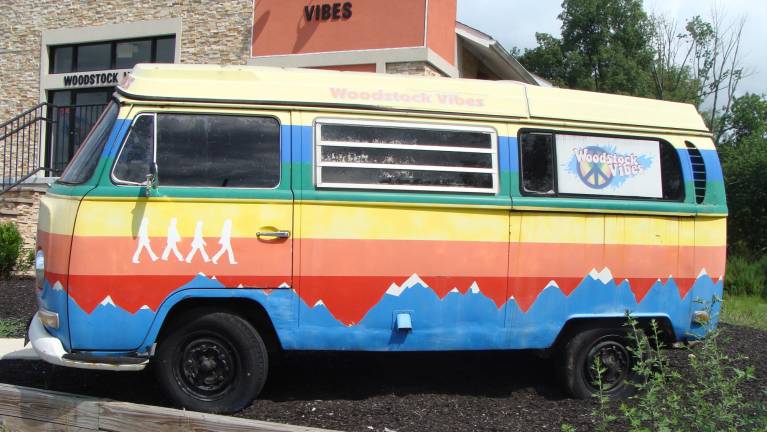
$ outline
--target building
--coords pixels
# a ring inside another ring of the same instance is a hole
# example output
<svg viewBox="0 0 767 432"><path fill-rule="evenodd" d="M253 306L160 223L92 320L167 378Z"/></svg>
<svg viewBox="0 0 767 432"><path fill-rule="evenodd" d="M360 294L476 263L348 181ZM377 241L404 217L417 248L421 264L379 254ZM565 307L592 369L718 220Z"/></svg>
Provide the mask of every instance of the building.
<svg viewBox="0 0 767 432"><path fill-rule="evenodd" d="M10 0L0 17L1 27L11 30L0 44L0 160L4 188L28 175L40 176L32 170L44 166L46 176L54 176L66 165L109 98L115 85L139 62L246 64L484 79L515 80L533 84L539 83L494 38L456 21L456 0L357 0L343 1L321 0L163 0L42 1ZM0 219L16 219L30 245L33 241L36 221L36 198L46 190L39 181L3 194ZM41 103L49 103L24 116L5 122Z"/></svg>

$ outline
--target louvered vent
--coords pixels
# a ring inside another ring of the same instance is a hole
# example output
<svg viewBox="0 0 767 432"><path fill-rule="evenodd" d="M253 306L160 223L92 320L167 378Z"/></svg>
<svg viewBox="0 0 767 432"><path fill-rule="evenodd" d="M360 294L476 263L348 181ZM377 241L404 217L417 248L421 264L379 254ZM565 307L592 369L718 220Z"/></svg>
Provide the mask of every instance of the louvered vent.
<svg viewBox="0 0 767 432"><path fill-rule="evenodd" d="M691 163L695 189L696 201L699 205L704 202L706 191L706 183L707 181L705 163L700 151L690 142L686 142Z"/></svg>

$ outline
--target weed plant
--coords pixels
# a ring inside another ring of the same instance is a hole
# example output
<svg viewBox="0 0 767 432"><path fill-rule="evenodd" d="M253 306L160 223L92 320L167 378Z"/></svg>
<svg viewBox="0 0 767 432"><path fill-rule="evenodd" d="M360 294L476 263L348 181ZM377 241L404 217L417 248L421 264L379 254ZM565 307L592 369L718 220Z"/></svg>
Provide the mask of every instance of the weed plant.
<svg viewBox="0 0 767 432"><path fill-rule="evenodd" d="M767 406L745 397L741 390L744 383L754 378L755 371L752 366L744 367L739 365L746 358L726 354L720 347L721 333L715 327L716 317L706 323L702 323L706 336L697 343L686 347L686 365L682 368L672 367L664 346L658 323L653 321L645 332L634 317L627 316L634 368L640 378L631 385L637 386L637 394L619 404L618 415L601 390L595 396L598 402L592 413L597 431L613 430L624 425L630 432L671 431L696 432L767 431ZM593 365L598 377L606 371L598 362ZM561 430L572 432L576 429L569 425L563 425ZM594 384L602 390L599 378ZM715 299L715 304L721 300Z"/></svg>
<svg viewBox="0 0 767 432"><path fill-rule="evenodd" d="M725 289L727 294L743 296L757 296L767 299L767 256L752 259L744 255L733 255L727 260L727 265L725 281Z"/></svg>

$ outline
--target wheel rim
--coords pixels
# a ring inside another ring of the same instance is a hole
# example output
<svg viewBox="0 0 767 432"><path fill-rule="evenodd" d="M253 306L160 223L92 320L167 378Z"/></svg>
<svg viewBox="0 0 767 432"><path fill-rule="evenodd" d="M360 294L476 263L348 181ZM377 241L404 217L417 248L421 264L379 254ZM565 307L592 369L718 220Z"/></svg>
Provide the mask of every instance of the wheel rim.
<svg viewBox="0 0 767 432"><path fill-rule="evenodd" d="M625 345L615 340L601 340L594 344L587 355L583 369L587 383L595 392L600 390L597 384L600 378L595 368L597 359L599 359L600 367L603 371L601 378L601 391L605 393L609 393L621 387L629 377L631 365L630 355Z"/></svg>
<svg viewBox="0 0 767 432"><path fill-rule="evenodd" d="M234 384L239 362L239 356L229 343L218 337L211 335L199 335L188 338L180 347L174 372L177 381L182 389L191 396L200 400L207 401L217 400L230 390Z"/></svg>

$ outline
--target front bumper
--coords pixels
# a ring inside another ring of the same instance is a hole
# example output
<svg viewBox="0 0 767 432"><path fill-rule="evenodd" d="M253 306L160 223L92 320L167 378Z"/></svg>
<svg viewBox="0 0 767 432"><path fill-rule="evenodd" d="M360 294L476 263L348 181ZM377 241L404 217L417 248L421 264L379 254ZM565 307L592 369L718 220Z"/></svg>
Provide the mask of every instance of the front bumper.
<svg viewBox="0 0 767 432"><path fill-rule="evenodd" d="M64 358L67 354L60 340L50 335L43 325L36 313L29 325L28 333L28 337L34 350L41 359L49 363L61 366L95 370L130 371L136 371L143 370L148 363L148 359L140 363L125 364L113 363L104 363L88 361L81 361Z"/></svg>

